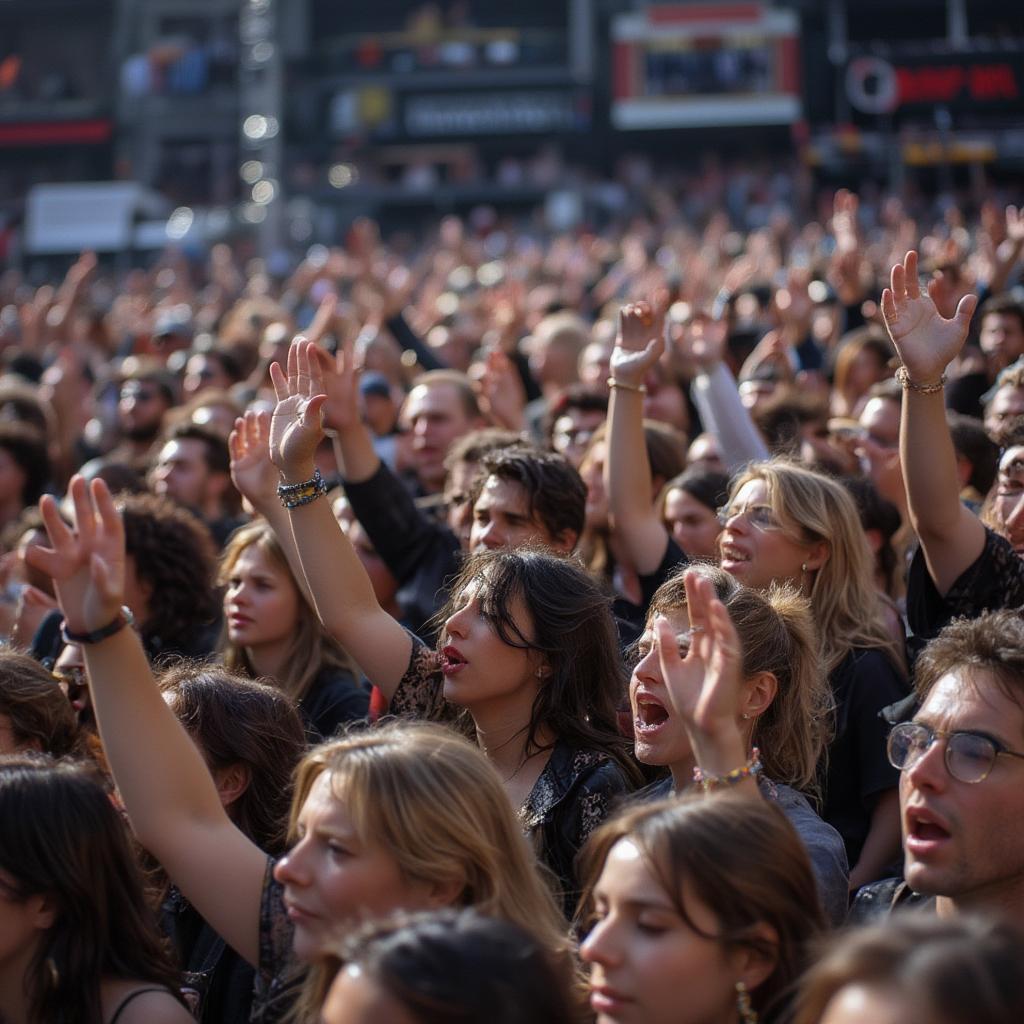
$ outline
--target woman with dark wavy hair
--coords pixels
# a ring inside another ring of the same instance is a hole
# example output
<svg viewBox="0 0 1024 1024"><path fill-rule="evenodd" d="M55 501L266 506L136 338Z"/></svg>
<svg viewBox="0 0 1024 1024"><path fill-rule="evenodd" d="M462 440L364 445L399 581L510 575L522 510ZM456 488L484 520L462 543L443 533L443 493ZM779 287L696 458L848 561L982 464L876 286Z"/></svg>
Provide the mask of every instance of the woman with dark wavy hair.
<svg viewBox="0 0 1024 1024"><path fill-rule="evenodd" d="M100 784L82 767L31 757L0 758L0 815L4 837L0 847L0 1019L13 1024L185 1024L194 1021L178 994L179 979L170 964L145 901L141 877L136 869L124 824Z"/></svg>
<svg viewBox="0 0 1024 1024"><path fill-rule="evenodd" d="M370 580L326 503L306 497L290 508L260 492L245 495L267 517L278 537L290 538L324 627L349 651L389 703L391 713L435 720L454 719L474 738L497 769L524 828L537 845L541 859L558 876L570 914L576 898L575 855L589 833L608 815L615 800L639 781L639 773L616 726L615 705L626 691L615 627L606 596L595 579L573 561L550 551L506 548L474 554L451 587L452 598L441 615L437 650L401 627L377 602ZM302 340L289 351L287 379L279 366L273 371L279 396L263 458L272 457L287 485L313 477L313 456L323 434L318 413L326 397L319 356ZM242 454L236 442L234 463Z"/></svg>

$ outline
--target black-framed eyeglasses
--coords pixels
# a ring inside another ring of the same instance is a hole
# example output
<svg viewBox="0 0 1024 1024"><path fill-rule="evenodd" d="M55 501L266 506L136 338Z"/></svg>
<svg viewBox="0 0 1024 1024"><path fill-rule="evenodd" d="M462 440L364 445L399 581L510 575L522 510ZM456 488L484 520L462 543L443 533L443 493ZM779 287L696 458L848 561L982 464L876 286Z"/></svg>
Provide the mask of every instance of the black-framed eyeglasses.
<svg viewBox="0 0 1024 1024"><path fill-rule="evenodd" d="M911 770L928 751L937 739L945 739L944 761L949 774L959 781L970 784L982 782L990 774L998 756L1005 755L1024 760L1024 753L1013 752L987 735L968 731L940 731L918 722L899 723L890 733L887 744L887 752L890 763L899 770Z"/></svg>

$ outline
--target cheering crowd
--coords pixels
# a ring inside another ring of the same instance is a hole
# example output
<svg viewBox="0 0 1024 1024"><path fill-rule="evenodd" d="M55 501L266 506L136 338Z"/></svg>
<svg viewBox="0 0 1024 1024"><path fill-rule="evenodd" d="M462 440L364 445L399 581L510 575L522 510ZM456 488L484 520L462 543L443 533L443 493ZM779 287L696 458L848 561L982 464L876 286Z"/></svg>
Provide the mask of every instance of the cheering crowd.
<svg viewBox="0 0 1024 1024"><path fill-rule="evenodd" d="M0 654L0 1014L2 1024L245 1024L490 1024L1015 1023L1024 1020L1024 286L1024 215L1002 201L930 203L839 191L803 222L781 211L745 233L657 185L630 214L599 230L552 233L535 223L443 219L427 234L382 238L372 221L357 221L339 248L314 247L287 277L225 245L118 275L85 253L54 286L0 276L0 628L10 639Z"/></svg>

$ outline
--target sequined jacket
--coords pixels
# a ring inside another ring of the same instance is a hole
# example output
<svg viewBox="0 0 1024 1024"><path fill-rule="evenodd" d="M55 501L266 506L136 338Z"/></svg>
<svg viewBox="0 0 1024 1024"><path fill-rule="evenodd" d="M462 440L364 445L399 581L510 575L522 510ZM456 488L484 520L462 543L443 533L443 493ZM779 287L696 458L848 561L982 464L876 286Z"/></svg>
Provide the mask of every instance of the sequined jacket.
<svg viewBox="0 0 1024 1024"><path fill-rule="evenodd" d="M532 840L540 860L555 874L561 890L566 916L572 915L579 895L579 882L575 868L576 855L587 838L632 787L624 771L612 757L603 751L575 748L560 740L555 743L550 757L519 813L525 834ZM390 714L452 722L456 712L443 698L443 678L437 653L413 636L413 648L408 667L390 703Z"/></svg>

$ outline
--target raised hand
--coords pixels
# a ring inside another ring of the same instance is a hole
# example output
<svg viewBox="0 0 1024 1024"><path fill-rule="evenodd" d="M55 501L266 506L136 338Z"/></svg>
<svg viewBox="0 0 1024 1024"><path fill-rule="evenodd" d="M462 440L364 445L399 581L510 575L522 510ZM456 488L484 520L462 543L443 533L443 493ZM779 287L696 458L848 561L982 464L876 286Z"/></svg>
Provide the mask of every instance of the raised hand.
<svg viewBox="0 0 1024 1024"><path fill-rule="evenodd" d="M487 353L484 371L478 382L478 395L482 409L496 425L505 429L517 431L522 429L526 397L521 378L515 366L506 354L499 349L493 349Z"/></svg>
<svg viewBox="0 0 1024 1024"><path fill-rule="evenodd" d="M306 330L297 336L314 344L319 345L331 328L338 309L338 296L333 292L328 292L321 300L312 321Z"/></svg>
<svg viewBox="0 0 1024 1024"><path fill-rule="evenodd" d="M713 745L724 742L732 745L740 735L738 721L741 715L742 681L742 655L738 636L726 609L716 595L713 583L693 570L684 575L688 612L691 626L689 649L683 657L680 653L678 640L665 617L655 618L655 637L662 673L673 710L683 720L695 743L700 738Z"/></svg>
<svg viewBox="0 0 1024 1024"><path fill-rule="evenodd" d="M71 528L61 520L54 497L47 495L40 500L40 508L51 546L47 548L32 546L27 549L25 557L29 564L50 576L54 581L58 601L68 626L74 632L85 632L101 628L114 620L124 601L125 545L123 524L106 484L100 479L87 484L82 476L74 476L69 489L73 504L75 528Z"/></svg>
<svg viewBox="0 0 1024 1024"><path fill-rule="evenodd" d="M270 457L270 430L271 418L269 412L249 410L235 422L235 427L229 437L230 467L231 478L236 488L250 503L257 510L276 500L276 490L279 480L279 474Z"/></svg>
<svg viewBox="0 0 1024 1024"><path fill-rule="evenodd" d="M323 406L323 421L326 428L342 432L360 425L359 388L359 378L362 370L357 366L353 342L347 338L339 348L337 355L333 358L324 350L316 348L311 351L310 358L318 363L323 392L326 396Z"/></svg>
<svg viewBox="0 0 1024 1024"><path fill-rule="evenodd" d="M655 365L664 351L665 341L662 324L663 311L655 311L648 302L641 301L624 306L620 311L618 332L610 363L611 374L613 378L628 385L638 386L642 384L648 371Z"/></svg>
<svg viewBox="0 0 1024 1024"><path fill-rule="evenodd" d="M694 316L684 328L680 346L685 354L690 356L702 372L709 373L725 359L727 335L727 323L723 320L716 320L706 315L699 314Z"/></svg>
<svg viewBox="0 0 1024 1024"><path fill-rule="evenodd" d="M897 263L892 268L890 286L882 292L881 307L886 327L911 380L922 385L936 382L949 364L960 352L966 340L971 318L978 302L977 295L969 294L960 299L953 318L946 319L938 311L933 293L934 285L929 283L928 294L922 294L918 277L918 257L916 251L909 250L902 264Z"/></svg>
<svg viewBox="0 0 1024 1024"><path fill-rule="evenodd" d="M322 420L322 408L325 401L320 361L313 352L315 346L303 339L296 339L289 346L286 374L276 362L271 364L270 373L278 402L271 419L269 444L271 459L288 483L308 479L313 473L315 451L324 435Z"/></svg>

